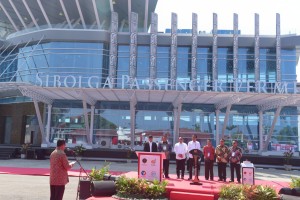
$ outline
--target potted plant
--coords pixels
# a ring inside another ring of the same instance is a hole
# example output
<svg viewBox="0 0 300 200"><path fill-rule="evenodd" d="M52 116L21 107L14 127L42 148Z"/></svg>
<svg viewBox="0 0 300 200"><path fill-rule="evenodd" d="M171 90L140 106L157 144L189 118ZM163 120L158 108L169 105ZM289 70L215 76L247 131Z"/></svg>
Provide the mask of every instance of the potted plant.
<svg viewBox="0 0 300 200"><path fill-rule="evenodd" d="M285 166L284 164L286 170L289 171L293 168L292 167L290 164L290 161L293 155L293 151L292 150L288 150L283 153L283 154L285 162Z"/></svg>
<svg viewBox="0 0 300 200"><path fill-rule="evenodd" d="M21 147L21 158L24 159L27 157L27 151L30 147L31 144L29 143L24 143Z"/></svg>
<svg viewBox="0 0 300 200"><path fill-rule="evenodd" d="M85 186L83 187L79 187L79 195L80 199L86 199L90 197L93 192L93 186L98 183L105 180L105 176L110 177L109 173L109 169L110 163L106 163L104 166L98 169L95 168L97 167L92 168L91 172L89 173L87 177L81 178L80 177L79 184L80 185Z"/></svg>
<svg viewBox="0 0 300 200"><path fill-rule="evenodd" d="M74 151L75 155L76 155L78 160L82 160L81 159L83 155L86 150L86 149L83 145L82 143L81 145L75 146Z"/></svg>
<svg viewBox="0 0 300 200"><path fill-rule="evenodd" d="M231 184L227 185L223 185L220 190L220 196L219 200L254 200L252 199L259 200L265 200L278 199L277 193L276 193L275 189L269 186L257 185L242 185Z"/></svg>
<svg viewBox="0 0 300 200"><path fill-rule="evenodd" d="M121 176L116 182L116 187L117 193L114 197L120 199L166 199L166 187L168 183L165 181L160 182L157 180L152 181L154 182L150 182L144 179L132 178L128 178L124 176Z"/></svg>

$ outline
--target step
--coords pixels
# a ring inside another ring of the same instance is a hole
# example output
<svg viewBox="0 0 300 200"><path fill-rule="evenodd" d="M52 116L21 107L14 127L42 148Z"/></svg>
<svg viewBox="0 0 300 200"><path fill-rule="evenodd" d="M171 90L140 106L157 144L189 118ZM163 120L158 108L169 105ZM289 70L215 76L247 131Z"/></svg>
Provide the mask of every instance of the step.
<svg viewBox="0 0 300 200"><path fill-rule="evenodd" d="M184 199L193 200L200 200L198 199L205 200L214 200L214 195L208 194L193 193L185 192L171 191L170 196L170 200L180 200Z"/></svg>

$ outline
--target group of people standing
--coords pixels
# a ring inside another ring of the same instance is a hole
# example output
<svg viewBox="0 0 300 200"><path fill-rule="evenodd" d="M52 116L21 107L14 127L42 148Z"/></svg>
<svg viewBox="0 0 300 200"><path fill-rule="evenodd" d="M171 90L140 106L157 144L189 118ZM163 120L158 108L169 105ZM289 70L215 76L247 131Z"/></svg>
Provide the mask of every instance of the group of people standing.
<svg viewBox="0 0 300 200"><path fill-rule="evenodd" d="M238 141L234 140L232 142L232 147L225 146L225 140L221 138L219 145L215 148L214 148L210 139L207 140L207 144L203 147L203 151L201 151L201 144L197 140L197 135L193 135L191 141L187 144L183 142L183 138L181 137L178 138L179 142L174 145L174 151L176 155L176 173L178 179L184 179L185 167L186 160L188 164L189 177L188 180L192 180L192 174L195 160L193 156L190 152L193 150L197 149L202 152L203 156L200 157L200 162L202 157L204 158L205 174L205 179L213 181L214 179L213 167L215 161L217 162L218 172L218 181L222 181L226 182L226 168L229 162L230 166L231 177L229 182L234 182L234 172L236 172L237 182L240 183L241 181L241 168L240 164L242 156L242 149L238 145ZM167 140L167 136L162 136L162 141L157 144L153 141L153 136L149 136L149 141L145 143L144 147L144 151L149 152L165 152L167 158L163 160L163 173L165 178L169 178L169 166L170 154L172 151L172 147ZM200 170L200 164L196 164L197 168L193 170Z"/></svg>

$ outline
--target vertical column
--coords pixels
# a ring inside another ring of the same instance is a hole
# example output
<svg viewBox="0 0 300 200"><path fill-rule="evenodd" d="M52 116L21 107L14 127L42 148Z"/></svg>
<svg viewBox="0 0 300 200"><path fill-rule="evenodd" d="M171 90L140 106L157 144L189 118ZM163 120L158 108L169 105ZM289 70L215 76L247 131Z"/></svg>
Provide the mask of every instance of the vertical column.
<svg viewBox="0 0 300 200"><path fill-rule="evenodd" d="M281 44L280 27L280 14L278 13L276 13L276 81L279 82L281 81Z"/></svg>
<svg viewBox="0 0 300 200"><path fill-rule="evenodd" d="M213 52L212 59L212 75L213 81L217 80L218 79L217 64L217 41L218 37L217 33L218 27L218 23L217 14L215 13L213 13L213 29L212 33L213 35L213 39L212 54Z"/></svg>
<svg viewBox="0 0 300 200"><path fill-rule="evenodd" d="M150 41L150 85L149 90L154 89L154 80L156 79L157 75L157 39L158 21L158 17L156 13L152 13L151 16L151 20Z"/></svg>
<svg viewBox="0 0 300 200"><path fill-rule="evenodd" d="M92 141L90 139L90 128L89 124L88 115L87 103L84 99L82 102L83 102L83 106L84 116L85 123L86 135L88 144L92 144Z"/></svg>
<svg viewBox="0 0 300 200"><path fill-rule="evenodd" d="M216 123L215 128L216 126L215 135L216 145L217 145L220 139L219 136L219 125L220 127L219 122L219 118L220 110L216 110L215 112L216 118Z"/></svg>
<svg viewBox="0 0 300 200"><path fill-rule="evenodd" d="M191 76L192 84L191 89L195 91L197 79L197 44L198 26L198 19L197 14L193 13L192 16L192 51L191 59L192 57L191 68Z"/></svg>
<svg viewBox="0 0 300 200"><path fill-rule="evenodd" d="M134 148L135 134L135 129L136 113L136 106L137 102L135 98L132 98L130 101L130 124L131 140L131 148Z"/></svg>
<svg viewBox="0 0 300 200"><path fill-rule="evenodd" d="M263 129L263 111L260 111L258 112L259 116L259 152L260 154L263 150L264 141L263 134L264 134Z"/></svg>
<svg viewBox="0 0 300 200"><path fill-rule="evenodd" d="M264 150L268 150L267 148L270 141L274 132L275 126L277 122L277 120L280 115L280 113L282 108L281 106L277 108L273 119L272 124L270 128L269 133L268 133L266 141L265 140Z"/></svg>
<svg viewBox="0 0 300 200"><path fill-rule="evenodd" d="M48 104L48 108L47 119L46 136L45 140L46 144L49 144L50 133L51 121L52 105L50 104Z"/></svg>
<svg viewBox="0 0 300 200"><path fill-rule="evenodd" d="M182 107L182 103L177 103L172 105L174 106L173 112L174 114L174 129L173 140L173 144L175 144L179 136L180 124L180 118Z"/></svg>
<svg viewBox="0 0 300 200"><path fill-rule="evenodd" d="M171 73L170 71L171 77L170 76L171 82L171 89L175 89L176 85L175 85L177 77L177 25L178 27L177 19L177 15L176 13L172 13L171 26L171 48L170 63L170 67Z"/></svg>
<svg viewBox="0 0 300 200"><path fill-rule="evenodd" d="M235 85L234 87L234 91L237 91L237 83L236 81L238 77L238 16L235 12L234 14L233 25L234 34L233 32L233 77Z"/></svg>
<svg viewBox="0 0 300 200"><path fill-rule="evenodd" d="M90 138L91 144L93 144L93 137L94 133L93 135L94 127L94 120L95 106L93 105L91 105L91 114L90 129L90 136L89 134Z"/></svg>
<svg viewBox="0 0 300 200"><path fill-rule="evenodd" d="M256 82L260 81L260 68L259 63L260 65L259 51L260 45L259 28L259 16L256 12L255 14L255 40L254 53L254 57L255 61L254 63L255 77L255 81L257 85L258 83Z"/></svg>
<svg viewBox="0 0 300 200"><path fill-rule="evenodd" d="M114 12L112 12L111 17L111 28L110 39L110 43L109 62L109 75L112 85L113 89L114 88L117 81L116 79L117 75L117 53L117 46L118 40L117 42L118 36L117 37L118 31L118 13Z"/></svg>
<svg viewBox="0 0 300 200"><path fill-rule="evenodd" d="M230 110L232 106L233 105L227 105L226 110L225 118L224 119L224 123L222 129L222 138L224 138L225 133L227 124L228 122L230 111Z"/></svg>
<svg viewBox="0 0 300 200"><path fill-rule="evenodd" d="M137 37L138 19L138 14L133 12L131 13L130 26L130 58L129 69L129 73L131 81L135 78L136 78L136 70L137 72L136 66L137 48Z"/></svg>
<svg viewBox="0 0 300 200"><path fill-rule="evenodd" d="M45 143L43 144L47 143L46 140L44 128L45 128L43 122L42 123L42 118L39 106L37 100L33 99L34 105L36 112L37 117L39 126L40 128L42 139L42 143Z"/></svg>

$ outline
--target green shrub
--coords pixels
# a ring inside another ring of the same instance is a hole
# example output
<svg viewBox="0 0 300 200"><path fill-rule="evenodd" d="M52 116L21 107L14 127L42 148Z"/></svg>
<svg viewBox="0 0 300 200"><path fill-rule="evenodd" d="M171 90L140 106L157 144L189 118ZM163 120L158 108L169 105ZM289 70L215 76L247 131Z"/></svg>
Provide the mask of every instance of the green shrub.
<svg viewBox="0 0 300 200"><path fill-rule="evenodd" d="M104 175L107 174L109 174L109 169L110 163L106 163L102 168L98 169L97 170L94 166L89 174L90 180L93 181L97 181L102 180L104 179Z"/></svg>
<svg viewBox="0 0 300 200"><path fill-rule="evenodd" d="M231 184L227 185L223 185L220 190L220 199L227 200L265 200L278 199L278 197L274 188L268 186L256 185L240 185Z"/></svg>
<svg viewBox="0 0 300 200"><path fill-rule="evenodd" d="M156 180L152 181L154 182L149 182L144 179L128 178L124 177L126 176L121 176L116 182L117 196L122 198L139 199L158 199L165 198L166 194L166 188L167 182L165 181L160 182Z"/></svg>
<svg viewBox="0 0 300 200"><path fill-rule="evenodd" d="M292 183L291 181L290 186L292 188L300 188L300 178L292 177L291 178Z"/></svg>

